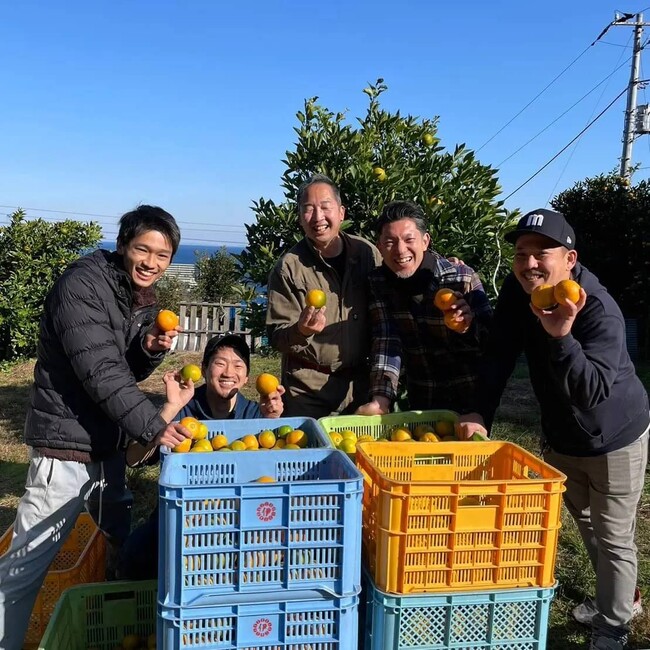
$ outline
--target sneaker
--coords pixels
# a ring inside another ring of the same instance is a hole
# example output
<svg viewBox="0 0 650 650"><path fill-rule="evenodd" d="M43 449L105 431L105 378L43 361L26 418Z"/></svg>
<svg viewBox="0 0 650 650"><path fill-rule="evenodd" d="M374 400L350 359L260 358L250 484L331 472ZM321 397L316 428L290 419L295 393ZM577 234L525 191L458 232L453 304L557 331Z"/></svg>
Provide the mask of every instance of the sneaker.
<svg viewBox="0 0 650 650"><path fill-rule="evenodd" d="M593 617L597 614L597 611L594 600L589 596L583 603L577 606L572 610L572 614L575 620L580 623L589 626L591 625ZM641 600L640 590L636 586L634 594L634 600L632 610L632 618L639 616L643 611Z"/></svg>

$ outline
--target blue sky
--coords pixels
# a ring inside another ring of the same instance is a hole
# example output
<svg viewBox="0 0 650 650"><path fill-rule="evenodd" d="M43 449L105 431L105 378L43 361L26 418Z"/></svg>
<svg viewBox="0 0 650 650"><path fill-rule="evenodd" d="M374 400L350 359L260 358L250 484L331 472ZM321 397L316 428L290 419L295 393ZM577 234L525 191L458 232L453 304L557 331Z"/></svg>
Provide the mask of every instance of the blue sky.
<svg viewBox="0 0 650 650"><path fill-rule="evenodd" d="M115 236L114 217L143 201L158 204L173 212L183 227L184 241L245 242L243 223L252 221L251 201L260 197L281 200L282 157L295 141L296 114L306 97L318 95L322 104L335 111L348 109L351 117L364 114L368 98L361 92L367 83L383 76L389 87L381 102L386 108L424 117L440 116L439 135L448 149L461 141L476 151L586 48L579 60L521 116L477 153L480 161L495 167L610 74L610 78L524 150L498 167L505 197L563 147L628 84L633 29L612 27L601 43L588 47L618 11L645 11L644 0L621 6L602 0L580 0L528 3L512 0L471 0L467 2L331 0L319 4L284 0L221 2L217 0L132 0L47 2L23 0L0 6L0 89L0 216L11 212L11 206L34 208L28 212L56 219L66 215L36 209L99 215L107 237ZM570 149L506 203L509 208L533 209L578 180L618 167L625 106L625 95ZM635 142L633 161L650 167L650 139L645 135ZM641 168L634 180L646 178L649 170ZM647 103L646 90L639 91L639 103ZM650 59L641 71L650 77Z"/></svg>

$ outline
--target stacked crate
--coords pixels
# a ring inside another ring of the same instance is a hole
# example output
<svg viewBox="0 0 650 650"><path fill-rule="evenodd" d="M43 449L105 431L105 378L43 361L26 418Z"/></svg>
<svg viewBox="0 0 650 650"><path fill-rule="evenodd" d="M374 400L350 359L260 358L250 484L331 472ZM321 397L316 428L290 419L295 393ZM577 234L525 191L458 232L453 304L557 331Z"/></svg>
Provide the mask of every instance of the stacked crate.
<svg viewBox="0 0 650 650"><path fill-rule="evenodd" d="M364 477L363 544L366 575L365 650L376 650L480 648L518 650L544 650L550 605L554 591L554 570L565 476L512 442L458 442L363 442L357 446L356 461ZM425 412L391 415L412 424L418 420L435 421L436 412ZM349 417L344 427L369 434L367 420L359 418L358 429ZM324 428L331 429L332 421L327 421Z"/></svg>
<svg viewBox="0 0 650 650"><path fill-rule="evenodd" d="M105 574L105 557L106 551L105 538L89 514L84 512L80 514L73 529L52 562L34 603L24 643L25 650L36 648L49 622L61 594L70 587L74 585L104 580ZM0 556L9 550L13 534L13 527L10 527L0 539Z"/></svg>
<svg viewBox="0 0 650 650"><path fill-rule="evenodd" d="M316 421L308 418L282 418L273 421L274 428L287 424L307 432L310 447L300 450L286 450L169 454L163 464L160 479L160 519L158 605L158 646L171 650L207 647L240 650L247 648L273 649L352 650L357 648L357 626L360 583L362 477L352 462L341 452L331 448L329 439ZM269 420L208 421L209 438L222 432L231 441L269 427Z"/></svg>

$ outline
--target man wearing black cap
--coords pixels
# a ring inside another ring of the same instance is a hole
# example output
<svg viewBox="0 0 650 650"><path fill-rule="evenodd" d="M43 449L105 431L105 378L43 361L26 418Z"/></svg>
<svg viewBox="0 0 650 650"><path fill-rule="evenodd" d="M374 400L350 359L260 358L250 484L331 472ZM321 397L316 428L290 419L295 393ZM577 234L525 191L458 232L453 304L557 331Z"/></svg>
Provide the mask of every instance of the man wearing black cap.
<svg viewBox="0 0 650 650"><path fill-rule="evenodd" d="M637 585L637 556L634 538L636 511L642 490L648 453L648 428L650 420L648 397L627 352L624 320L619 307L595 276L577 262L574 231L562 214L541 208L525 215L505 238L516 246L512 272L503 283L495 310L492 332L480 377L476 412L462 416L462 436L469 437L475 430L490 427L501 396L521 351L526 354L532 386L540 405L544 459L567 475L565 502L580 531L596 574L596 599L588 599L572 611L576 619L592 626L591 650L622 650L625 646L631 618L642 610ZM537 286L573 279L582 287L577 305L566 299L553 308L543 311L530 304L530 295Z"/></svg>

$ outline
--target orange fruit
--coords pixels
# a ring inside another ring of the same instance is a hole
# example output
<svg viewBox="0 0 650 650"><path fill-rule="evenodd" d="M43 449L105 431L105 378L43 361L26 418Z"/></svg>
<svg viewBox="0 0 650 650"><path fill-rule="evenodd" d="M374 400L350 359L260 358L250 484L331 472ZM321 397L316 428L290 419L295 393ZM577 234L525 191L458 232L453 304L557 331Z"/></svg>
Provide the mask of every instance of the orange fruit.
<svg viewBox="0 0 650 650"><path fill-rule="evenodd" d="M355 454L356 450L356 440L351 439L347 438L344 438L339 445L339 449L344 452L348 454Z"/></svg>
<svg viewBox="0 0 650 650"><path fill-rule="evenodd" d="M450 309L454 305L457 300L455 293L450 289L446 288L442 288L437 291L434 297L434 305L442 311L446 311Z"/></svg>
<svg viewBox="0 0 650 650"><path fill-rule="evenodd" d="M386 179L386 173L384 169L378 166L374 166L372 170L373 175L376 180L380 182L384 182Z"/></svg>
<svg viewBox="0 0 650 650"><path fill-rule="evenodd" d="M422 435L422 436L419 440L423 442L440 442L440 438L433 432L428 432Z"/></svg>
<svg viewBox="0 0 650 650"><path fill-rule="evenodd" d="M208 435L208 428L206 424L202 422L199 421L199 433L198 433L196 438L194 438L198 440L202 439L206 439Z"/></svg>
<svg viewBox="0 0 650 650"><path fill-rule="evenodd" d="M574 303L577 303L580 297L580 285L576 282L570 279L559 281L554 288L554 298L557 303L562 303L567 300Z"/></svg>
<svg viewBox="0 0 650 650"><path fill-rule="evenodd" d="M435 423L435 432L438 436L445 437L450 436L454 436L455 432L454 423L449 421L440 420Z"/></svg>
<svg viewBox="0 0 650 650"><path fill-rule="evenodd" d="M188 364L183 366L180 372L181 377L183 381L193 380L193 382L197 382L202 378L202 373L200 367L194 364Z"/></svg>
<svg viewBox="0 0 650 650"><path fill-rule="evenodd" d="M429 433L434 433L435 431L434 427L429 424L420 423L415 426L413 434L414 438L419 440L424 434Z"/></svg>
<svg viewBox="0 0 650 650"><path fill-rule="evenodd" d="M338 448L338 447L340 443L343 439L342 435L338 432L334 431L330 431L332 432L329 432L329 436L334 446Z"/></svg>
<svg viewBox="0 0 650 650"><path fill-rule="evenodd" d="M350 430L344 430L340 432L341 437L344 439L351 439L356 441L357 437L357 435L354 431Z"/></svg>
<svg viewBox="0 0 650 650"><path fill-rule="evenodd" d="M282 425L276 429L276 434L278 438L282 438L282 439L286 438L287 434L291 432L294 428L290 425L286 424Z"/></svg>
<svg viewBox="0 0 650 650"><path fill-rule="evenodd" d="M290 443L286 443L284 449L289 450L299 450L302 448L296 444Z"/></svg>
<svg viewBox="0 0 650 650"><path fill-rule="evenodd" d="M226 436L222 434L218 434L212 438L211 442L212 448L216 451L228 446L228 441Z"/></svg>
<svg viewBox="0 0 650 650"><path fill-rule="evenodd" d="M365 434L357 437L357 443L362 442L375 442L375 440L371 435Z"/></svg>
<svg viewBox="0 0 650 650"><path fill-rule="evenodd" d="M318 289L312 289L307 293L306 298L306 304L317 309L324 307L326 303L326 294L322 290Z"/></svg>
<svg viewBox="0 0 650 650"><path fill-rule="evenodd" d="M303 430L295 429L286 436L285 440L288 446L290 444L295 444L302 448L306 448L308 441L308 436Z"/></svg>
<svg viewBox="0 0 650 650"><path fill-rule="evenodd" d="M396 427L391 431L390 438L391 441L404 442L402 441L413 440L410 431L405 427Z"/></svg>
<svg viewBox="0 0 650 650"><path fill-rule="evenodd" d="M258 438L259 446L263 448L270 449L275 445L276 441L276 437L274 433L270 430L266 430L259 433Z"/></svg>
<svg viewBox="0 0 650 650"><path fill-rule="evenodd" d="M531 293L531 301L533 305L539 309L548 309L554 306L557 302L554 295L554 289L553 285L547 284L536 286Z"/></svg>
<svg viewBox="0 0 650 650"><path fill-rule="evenodd" d="M201 424L196 418L187 416L181 419L179 424L184 427L190 431L194 440L199 440L201 433Z"/></svg>
<svg viewBox="0 0 650 650"><path fill-rule="evenodd" d="M245 451L247 448L245 443L241 440L234 440L230 445L230 449L233 451Z"/></svg>
<svg viewBox="0 0 650 650"><path fill-rule="evenodd" d="M269 476L262 476L257 479L256 478L256 482L265 483L271 483L276 482L275 479Z"/></svg>
<svg viewBox="0 0 650 650"><path fill-rule="evenodd" d="M274 375L267 373L263 373L258 376L256 382L256 388L259 394L263 396L267 396L272 393L276 391L279 385L279 381Z"/></svg>
<svg viewBox="0 0 650 650"><path fill-rule="evenodd" d="M454 317L453 312L445 312L444 317L444 323L446 327L456 332L462 333L467 329L467 325L464 320L457 321Z"/></svg>
<svg viewBox="0 0 650 650"><path fill-rule="evenodd" d="M213 450L211 443L207 440L203 439L199 439L195 441L190 450L190 452L212 452Z"/></svg>
<svg viewBox="0 0 650 650"><path fill-rule="evenodd" d="M180 321L178 316L173 312L169 310L161 310L156 317L155 324L158 329L164 332L172 331L179 325Z"/></svg>
<svg viewBox="0 0 650 650"><path fill-rule="evenodd" d="M278 438L272 448L277 450L280 449L284 449L286 445L286 441L282 438Z"/></svg>
<svg viewBox="0 0 650 650"><path fill-rule="evenodd" d="M426 146L431 146L434 142L434 137L431 133L425 132L427 133L424 133L421 139L422 143Z"/></svg>
<svg viewBox="0 0 650 650"><path fill-rule="evenodd" d="M192 443L192 438L187 438L172 449L173 452L181 453L189 451L191 447Z"/></svg>
<svg viewBox="0 0 650 650"><path fill-rule="evenodd" d="M243 442L247 449L251 450L255 450L259 449L259 441L255 435L250 434L242 437L240 442Z"/></svg>

